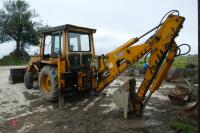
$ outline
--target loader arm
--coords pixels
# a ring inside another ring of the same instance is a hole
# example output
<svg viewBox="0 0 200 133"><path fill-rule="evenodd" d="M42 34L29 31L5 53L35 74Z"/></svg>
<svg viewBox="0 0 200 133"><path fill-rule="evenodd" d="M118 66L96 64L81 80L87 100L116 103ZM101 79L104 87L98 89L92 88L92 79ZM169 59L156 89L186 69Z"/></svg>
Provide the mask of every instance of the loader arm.
<svg viewBox="0 0 200 133"><path fill-rule="evenodd" d="M104 55L98 57L98 66L94 70L95 72L93 80L93 87L97 92L101 91L115 79L131 65L136 62L140 59L145 55L149 54L150 55L148 63L148 67L144 76L144 78L137 92L136 93L134 107L135 110L138 115L141 113L145 105L153 92L159 88L174 59L177 54L178 47L175 42L175 38L178 34L181 28L184 21L184 17L178 15L170 14L165 20L164 22L160 24L156 27L138 38L131 39L120 47L104 56ZM145 43L138 45L134 46L134 44L140 40L140 38L155 30L157 30L152 37L148 39ZM148 91L150 91L149 95L145 98Z"/></svg>

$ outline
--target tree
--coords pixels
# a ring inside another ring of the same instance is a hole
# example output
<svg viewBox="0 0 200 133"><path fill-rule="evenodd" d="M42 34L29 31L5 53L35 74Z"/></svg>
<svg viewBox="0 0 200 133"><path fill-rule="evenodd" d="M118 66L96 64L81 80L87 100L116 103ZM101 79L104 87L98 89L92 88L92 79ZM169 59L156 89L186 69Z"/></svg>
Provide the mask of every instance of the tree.
<svg viewBox="0 0 200 133"><path fill-rule="evenodd" d="M16 0L18 1L10 0L8 1L4 1L3 3L3 7L4 8L0 9L0 43L1 43L13 40L16 42L16 47L15 52L19 55L23 54L25 51L25 47L29 47L31 45L37 45L39 40L39 30L42 26L41 22L37 22L33 20L36 16L34 11L29 9L29 4L22 0Z"/></svg>

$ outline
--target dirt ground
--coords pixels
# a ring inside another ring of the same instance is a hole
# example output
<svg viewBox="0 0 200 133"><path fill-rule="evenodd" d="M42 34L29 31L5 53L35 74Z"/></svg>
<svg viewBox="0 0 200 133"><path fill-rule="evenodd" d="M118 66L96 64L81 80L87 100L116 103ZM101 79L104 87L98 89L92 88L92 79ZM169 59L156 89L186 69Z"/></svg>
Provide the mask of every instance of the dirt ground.
<svg viewBox="0 0 200 133"><path fill-rule="evenodd" d="M65 107L63 111L58 111L58 103L49 103L42 99L40 92L37 87L31 90L26 89L23 83L11 85L8 82L9 69L12 67L4 67L0 66L0 133L16 133L14 132L23 133L27 132L30 133L61 133L59 132L68 133L115 133L142 133L140 132L149 133L154 133L156 132L161 133L165 132L172 133L176 131L170 127L170 123L177 119L182 117L178 113L189 105L181 106L176 106L172 104L167 96L170 90L174 88L175 84L163 83L159 91L155 92L152 96L144 111L143 117L138 118L130 114L128 119L123 118L123 113L113 102L112 97L114 90L116 90L123 81L125 77L120 77L116 80L108 87L101 93L97 94L76 94L66 97ZM139 86L142 80L142 77L137 77L137 87ZM189 103L191 105L195 103ZM190 118L191 120L195 118Z"/></svg>

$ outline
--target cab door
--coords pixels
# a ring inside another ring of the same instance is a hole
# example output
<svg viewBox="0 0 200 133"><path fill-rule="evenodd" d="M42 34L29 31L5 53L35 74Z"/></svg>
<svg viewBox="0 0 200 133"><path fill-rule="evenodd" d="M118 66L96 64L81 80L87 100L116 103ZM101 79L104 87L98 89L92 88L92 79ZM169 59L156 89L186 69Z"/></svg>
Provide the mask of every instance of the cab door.
<svg viewBox="0 0 200 133"><path fill-rule="evenodd" d="M90 41L90 35L86 33L74 32L68 32L68 49L69 55L68 53L68 58L70 65L70 70L73 72L83 71L87 71L90 70L90 65L92 58L92 53Z"/></svg>
<svg viewBox="0 0 200 133"><path fill-rule="evenodd" d="M61 56L62 44L63 40L62 42L62 33L60 32L56 32L51 34L46 34L44 38L44 59L53 58L60 56Z"/></svg>
<svg viewBox="0 0 200 133"><path fill-rule="evenodd" d="M52 36L52 40L51 55L52 57L56 57L61 56L61 38L62 34L59 32L55 33L53 33Z"/></svg>

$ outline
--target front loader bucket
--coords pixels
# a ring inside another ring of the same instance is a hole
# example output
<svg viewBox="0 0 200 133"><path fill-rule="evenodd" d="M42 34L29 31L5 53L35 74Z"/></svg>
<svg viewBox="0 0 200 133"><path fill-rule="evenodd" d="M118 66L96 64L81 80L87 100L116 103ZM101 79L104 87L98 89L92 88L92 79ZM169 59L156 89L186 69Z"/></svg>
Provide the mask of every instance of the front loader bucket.
<svg viewBox="0 0 200 133"><path fill-rule="evenodd" d="M26 71L26 68L12 68L10 69L9 82L12 84L19 83L23 83L24 81L24 75Z"/></svg>

